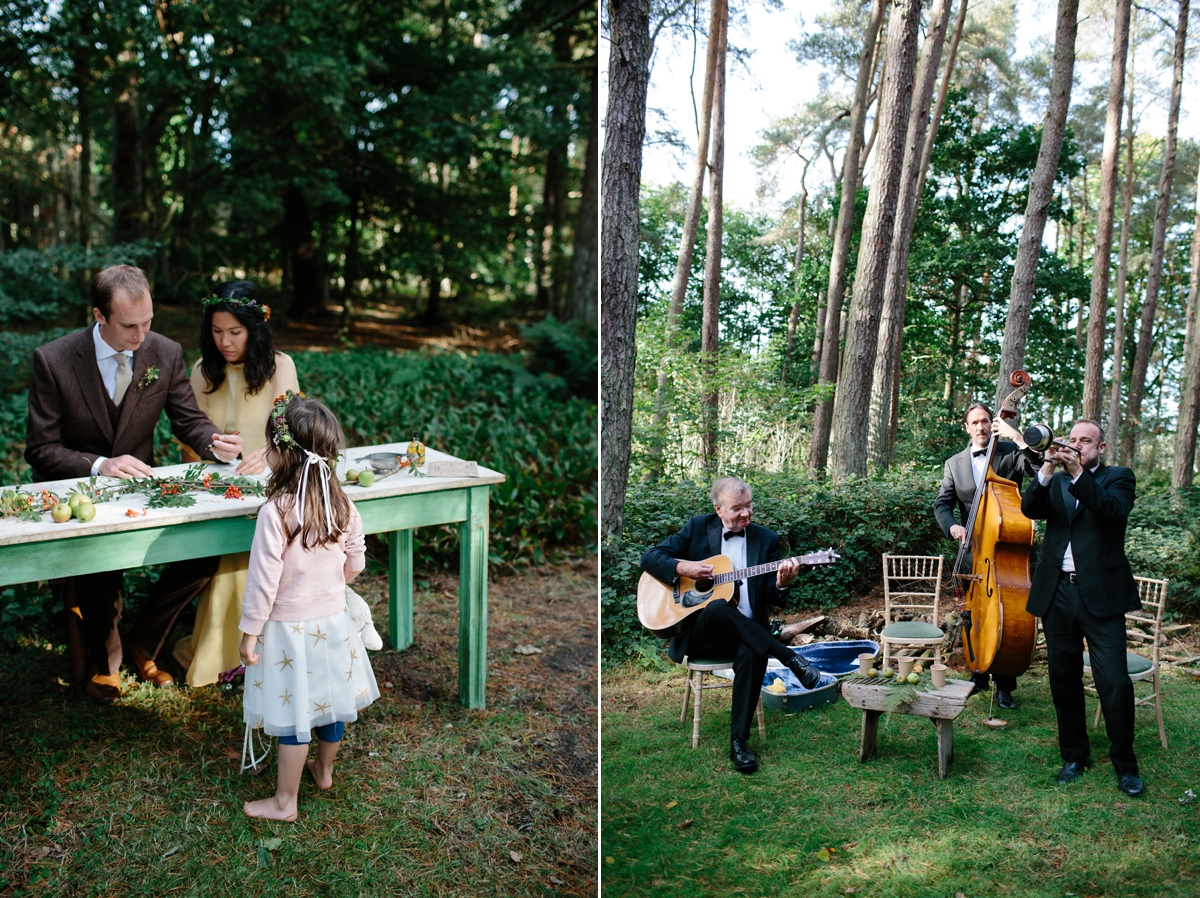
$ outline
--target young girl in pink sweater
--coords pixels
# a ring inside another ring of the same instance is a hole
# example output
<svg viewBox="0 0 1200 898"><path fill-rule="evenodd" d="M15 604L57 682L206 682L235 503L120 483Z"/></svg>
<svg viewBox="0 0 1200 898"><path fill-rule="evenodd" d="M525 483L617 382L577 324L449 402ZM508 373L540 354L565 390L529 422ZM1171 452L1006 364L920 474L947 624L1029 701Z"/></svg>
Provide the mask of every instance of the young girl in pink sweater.
<svg viewBox="0 0 1200 898"><path fill-rule="evenodd" d="M331 472L344 443L338 423L326 405L290 391L276 401L267 423L271 473L266 490L268 500L258 514L243 604L240 655L245 666L244 719L247 724L279 739L277 791L273 797L243 804L247 816L293 821L297 816L297 793L306 766L318 788L329 789L344 726L380 695L365 649L346 609L346 585L365 567L365 545L361 518ZM316 731L318 749L316 759L308 759L310 731Z"/></svg>

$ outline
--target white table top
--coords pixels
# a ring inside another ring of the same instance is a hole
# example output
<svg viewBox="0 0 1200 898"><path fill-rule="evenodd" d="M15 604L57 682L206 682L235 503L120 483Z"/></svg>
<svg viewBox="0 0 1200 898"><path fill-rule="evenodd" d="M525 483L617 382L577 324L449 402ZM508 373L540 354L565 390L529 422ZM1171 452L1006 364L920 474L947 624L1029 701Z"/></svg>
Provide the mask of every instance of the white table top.
<svg viewBox="0 0 1200 898"><path fill-rule="evenodd" d="M74 519L61 524L52 521L48 512L43 513L39 522L8 518L0 519L0 547L47 540L139 530L177 524L245 515L254 516L265 501L263 497L247 496L243 499L232 499L194 490L195 505L184 508L149 508L144 516L128 517L126 511L132 509L140 512L145 506L146 497L139 493L128 494L96 505L96 515L90 522L82 523ZM506 478L499 472L479 466L479 477L416 477L406 468L373 483L371 487L344 486L347 496L353 501L465 488L503 482ZM403 455L407 448L407 441L373 446L348 448L336 468L337 477L343 481L347 468L362 467L357 460L373 452L392 452ZM17 489L37 496L44 488L64 498L84 477L30 484L0 486L0 490ZM157 477L182 475L190 465L184 464L154 468ZM458 461L455 457L427 447L425 470L431 461ZM235 475L236 464L210 464L205 469L226 476ZM98 478L98 485L120 482L113 478ZM253 478L265 483L266 472Z"/></svg>

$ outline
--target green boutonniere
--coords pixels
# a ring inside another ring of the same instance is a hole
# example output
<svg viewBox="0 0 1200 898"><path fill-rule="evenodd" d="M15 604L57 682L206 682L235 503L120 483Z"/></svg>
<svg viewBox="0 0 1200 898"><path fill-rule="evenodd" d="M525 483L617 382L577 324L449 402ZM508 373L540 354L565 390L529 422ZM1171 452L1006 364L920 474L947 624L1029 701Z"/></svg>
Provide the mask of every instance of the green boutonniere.
<svg viewBox="0 0 1200 898"><path fill-rule="evenodd" d="M155 382L158 378L160 373L158 368L154 366L149 366L138 383L139 389L147 387Z"/></svg>

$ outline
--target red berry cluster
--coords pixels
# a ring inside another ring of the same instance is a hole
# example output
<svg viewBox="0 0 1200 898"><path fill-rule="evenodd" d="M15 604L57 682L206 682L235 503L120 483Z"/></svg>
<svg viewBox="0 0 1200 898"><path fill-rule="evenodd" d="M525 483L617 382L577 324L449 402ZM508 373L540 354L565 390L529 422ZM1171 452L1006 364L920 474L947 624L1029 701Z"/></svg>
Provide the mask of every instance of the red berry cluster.
<svg viewBox="0 0 1200 898"><path fill-rule="evenodd" d="M168 495L176 495L182 493L182 488L180 484L176 483L167 483L160 486L160 493L165 496Z"/></svg>
<svg viewBox="0 0 1200 898"><path fill-rule="evenodd" d="M212 473L207 473L204 478L203 483L204 488L210 488L212 479Z"/></svg>
<svg viewBox="0 0 1200 898"><path fill-rule="evenodd" d="M126 510L125 514L127 517L134 518L147 515L147 509L143 508L139 510L130 508Z"/></svg>
<svg viewBox="0 0 1200 898"><path fill-rule="evenodd" d="M48 490L41 490L42 511L52 510L58 503L57 498Z"/></svg>
<svg viewBox="0 0 1200 898"><path fill-rule="evenodd" d="M227 489L224 495L226 499L243 499L242 493L239 487L230 485Z"/></svg>

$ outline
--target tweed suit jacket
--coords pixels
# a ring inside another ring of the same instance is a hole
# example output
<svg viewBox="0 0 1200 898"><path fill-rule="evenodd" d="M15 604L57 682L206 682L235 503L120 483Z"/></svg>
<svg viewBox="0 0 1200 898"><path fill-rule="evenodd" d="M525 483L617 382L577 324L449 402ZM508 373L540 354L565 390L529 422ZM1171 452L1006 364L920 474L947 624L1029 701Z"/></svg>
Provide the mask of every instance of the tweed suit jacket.
<svg viewBox="0 0 1200 898"><path fill-rule="evenodd" d="M132 380L121 405L115 428L106 409L109 402L98 367L93 336L89 327L53 341L35 350L29 391L25 459L33 467L35 481L88 476L96 458L129 455L153 466L153 436L161 412L166 411L174 435L187 446L208 447L214 434L221 431L197 407L178 343L151 331L133 355ZM156 367L160 375L151 383L143 386L141 381L150 367ZM217 460L209 449L200 454L208 460Z"/></svg>
<svg viewBox="0 0 1200 898"><path fill-rule="evenodd" d="M644 570L663 583L674 584L678 579L676 564L678 560L699 561L722 553L722 525L719 515L713 514L693 516L681 530L645 552L640 563ZM769 626L769 609L771 604L783 605L789 590L776 587L776 576L769 574L743 581L754 619L765 628ZM752 522L746 529L746 560L749 567L780 560L781 542L779 534ZM683 660L691 635L689 631L671 639L668 656L678 663Z"/></svg>
<svg viewBox="0 0 1200 898"><path fill-rule="evenodd" d="M971 458L972 445L950 457L945 463L943 479L934 503L934 514L946 537L950 539L950 528L958 523L965 526L976 491ZM1036 453L1031 450L1022 450L1013 441L999 440L993 455L992 468L998 476L1014 481L1020 491L1024 477L1034 476L1041 462ZM955 518L955 509L959 510L959 519Z"/></svg>
<svg viewBox="0 0 1200 898"><path fill-rule="evenodd" d="M1028 612L1041 618L1052 604L1067 545L1071 545L1081 601L1096 616L1123 614L1140 608L1138 592L1124 548L1127 518L1134 504L1136 484L1135 475L1130 468L1100 464L1094 474L1085 470L1073 485L1067 472L1056 472L1046 487L1035 476L1022 497L1022 511L1028 518L1047 520L1039 562L1032 581L1027 607Z"/></svg>

